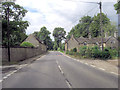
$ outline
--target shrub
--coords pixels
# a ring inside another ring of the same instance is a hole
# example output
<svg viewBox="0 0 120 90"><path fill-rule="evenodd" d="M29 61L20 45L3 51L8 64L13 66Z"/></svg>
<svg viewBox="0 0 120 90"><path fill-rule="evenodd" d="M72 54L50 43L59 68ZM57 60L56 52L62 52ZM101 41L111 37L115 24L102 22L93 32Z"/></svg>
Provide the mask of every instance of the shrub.
<svg viewBox="0 0 120 90"><path fill-rule="evenodd" d="M99 49L95 47L93 48L92 49L92 56L90 57L95 58L100 58L100 53L101 53Z"/></svg>
<svg viewBox="0 0 120 90"><path fill-rule="evenodd" d="M69 51L67 49L66 54L69 54Z"/></svg>
<svg viewBox="0 0 120 90"><path fill-rule="evenodd" d="M33 47L35 46L31 43L27 42L24 42L19 46L24 47Z"/></svg>
<svg viewBox="0 0 120 90"><path fill-rule="evenodd" d="M62 49L58 48L57 50L60 51Z"/></svg>
<svg viewBox="0 0 120 90"><path fill-rule="evenodd" d="M103 49L105 50L101 51L101 57L99 58L104 59L109 59L113 57L111 56L110 53L109 49Z"/></svg>
<svg viewBox="0 0 120 90"><path fill-rule="evenodd" d="M73 48L73 52L77 52L77 48Z"/></svg>
<svg viewBox="0 0 120 90"><path fill-rule="evenodd" d="M87 48L87 46L84 46L80 47L79 51L80 49L80 54L81 56L85 56Z"/></svg>

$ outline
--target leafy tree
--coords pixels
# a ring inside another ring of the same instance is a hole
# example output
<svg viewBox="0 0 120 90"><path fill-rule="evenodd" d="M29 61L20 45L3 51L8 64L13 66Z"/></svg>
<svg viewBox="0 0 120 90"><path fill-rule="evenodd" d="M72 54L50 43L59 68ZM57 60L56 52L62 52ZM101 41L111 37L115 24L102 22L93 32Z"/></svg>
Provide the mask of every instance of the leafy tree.
<svg viewBox="0 0 120 90"><path fill-rule="evenodd" d="M68 34L67 38L68 40L73 33L74 37L78 37L76 38L83 36L84 37L88 37L89 31L89 27L92 21L92 17L88 16L85 16L81 18L82 19L78 21L80 22L72 28L72 29Z"/></svg>
<svg viewBox="0 0 120 90"><path fill-rule="evenodd" d="M103 27L104 32L108 34L108 36L114 36L114 32L119 31L117 29L117 25L114 23L109 23Z"/></svg>
<svg viewBox="0 0 120 90"><path fill-rule="evenodd" d="M59 49L58 48L57 42L54 41L53 49L55 50Z"/></svg>
<svg viewBox="0 0 120 90"><path fill-rule="evenodd" d="M60 47L61 42L64 38L65 40L66 30L65 32L64 28L58 27L54 29L53 34L56 44L55 45L57 44L57 47Z"/></svg>
<svg viewBox="0 0 120 90"><path fill-rule="evenodd" d="M100 23L100 12L98 15L93 17L93 21L90 26L89 29L91 33L92 37L96 37L101 36ZM102 23L103 27L108 24L110 23L110 19L103 13L102 14Z"/></svg>
<svg viewBox="0 0 120 90"><path fill-rule="evenodd" d="M117 1L119 2L114 5L115 9L116 11L117 9L117 14L119 14L120 12L120 1Z"/></svg>
<svg viewBox="0 0 120 90"><path fill-rule="evenodd" d="M4 4L3 2L2 10L3 8L2 15L2 30L3 28L2 32L2 36L3 40L2 41L2 45L7 46L8 38L7 40L8 36L7 38L8 33L7 26L8 28L7 24L8 16L8 7L9 9L9 21L10 19L9 26L9 33L10 39L9 43L10 41L10 46L13 46L20 45L20 44L27 36L25 33L25 28L26 30L29 25L28 21L24 21L22 20L25 15L27 12L27 10L26 10L21 6L18 5L13 2L5 2Z"/></svg>
<svg viewBox="0 0 120 90"><path fill-rule="evenodd" d="M36 37L43 41L45 45L47 45L49 50L53 49L53 43L51 37L50 39L50 34L51 34L47 29L46 27L42 27L39 32L35 32L33 33L37 36Z"/></svg>

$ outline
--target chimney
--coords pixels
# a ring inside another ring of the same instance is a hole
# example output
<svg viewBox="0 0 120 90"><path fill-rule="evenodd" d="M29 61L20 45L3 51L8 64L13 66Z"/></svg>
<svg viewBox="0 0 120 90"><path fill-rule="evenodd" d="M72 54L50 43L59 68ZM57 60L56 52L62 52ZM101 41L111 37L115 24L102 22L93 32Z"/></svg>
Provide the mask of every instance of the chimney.
<svg viewBox="0 0 120 90"><path fill-rule="evenodd" d="M105 32L105 38L109 37L108 36L107 32Z"/></svg>
<svg viewBox="0 0 120 90"><path fill-rule="evenodd" d="M89 39L91 39L91 35L90 31L88 35Z"/></svg>
<svg viewBox="0 0 120 90"><path fill-rule="evenodd" d="M114 37L117 38L118 36L117 37L117 32L115 30L114 35Z"/></svg>

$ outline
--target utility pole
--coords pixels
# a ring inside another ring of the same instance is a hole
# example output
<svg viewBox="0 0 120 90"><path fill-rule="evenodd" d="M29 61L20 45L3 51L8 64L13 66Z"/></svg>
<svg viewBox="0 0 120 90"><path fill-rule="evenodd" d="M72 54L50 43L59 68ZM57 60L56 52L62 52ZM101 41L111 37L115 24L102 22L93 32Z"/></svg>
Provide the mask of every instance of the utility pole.
<svg viewBox="0 0 120 90"><path fill-rule="evenodd" d="M7 12L7 31L8 43L8 47L7 45L8 51L8 61L10 62L11 61L10 56L10 39L9 26L9 7L8 5Z"/></svg>
<svg viewBox="0 0 120 90"><path fill-rule="evenodd" d="M103 45L103 34L102 21L102 2L99 3L100 7L100 24L101 36L101 40L102 52L104 48Z"/></svg>

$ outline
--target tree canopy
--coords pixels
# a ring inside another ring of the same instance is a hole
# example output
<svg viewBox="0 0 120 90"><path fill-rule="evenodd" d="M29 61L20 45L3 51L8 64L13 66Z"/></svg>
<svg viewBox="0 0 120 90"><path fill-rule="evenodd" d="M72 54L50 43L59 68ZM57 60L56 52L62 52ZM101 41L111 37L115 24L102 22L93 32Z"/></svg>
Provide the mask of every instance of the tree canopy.
<svg viewBox="0 0 120 90"><path fill-rule="evenodd" d="M120 1L117 1L119 2L114 5L115 9L116 11L117 9L117 14L120 14Z"/></svg>
<svg viewBox="0 0 120 90"><path fill-rule="evenodd" d="M20 45L23 40L27 37L26 33L25 29L26 30L29 25L28 21L24 21L22 20L25 16L26 12L27 14L27 10L25 10L22 6L18 5L13 2L4 2L2 8L3 8L2 15L2 30L3 28L2 32L3 42L2 40L2 45L7 46L8 38L7 40L8 36L7 38L8 31L7 29L8 25L7 27L8 14L9 12L9 30L10 42L10 46L13 46ZM9 7L9 11L8 9Z"/></svg>
<svg viewBox="0 0 120 90"><path fill-rule="evenodd" d="M93 17L87 16L85 16L80 19L78 24L73 27L69 33L68 32L67 39L69 39L73 33L74 37L78 38L82 36L83 37L88 38L89 33L91 33L91 36L94 37L100 37L101 36L100 23L100 13L99 13ZM113 35L113 33L117 30L116 25L115 25L111 23L109 18L103 13L102 14L102 27L104 28L102 28L105 34L105 32L108 32L108 35Z"/></svg>
<svg viewBox="0 0 120 90"><path fill-rule="evenodd" d="M56 27L53 32L53 34L55 41L55 45L58 45L55 47L60 47L60 45L63 39L64 40L65 39L66 31L65 32L64 28L58 27Z"/></svg>
<svg viewBox="0 0 120 90"><path fill-rule="evenodd" d="M43 41L45 45L47 45L49 50L53 49L53 43L51 37L50 39L50 34L51 34L47 29L45 26L41 28L39 32L34 32L34 33L39 40Z"/></svg>

